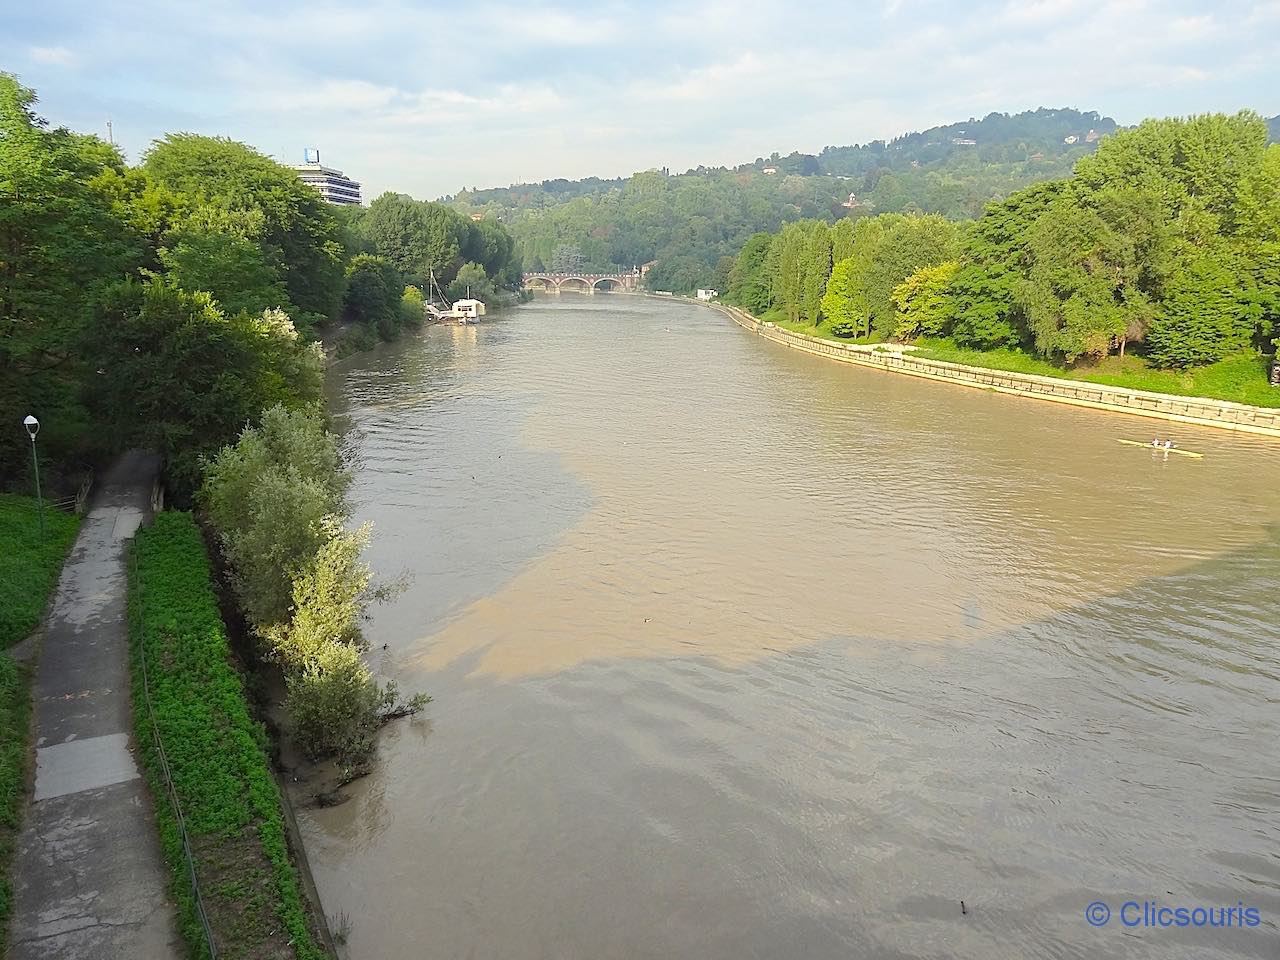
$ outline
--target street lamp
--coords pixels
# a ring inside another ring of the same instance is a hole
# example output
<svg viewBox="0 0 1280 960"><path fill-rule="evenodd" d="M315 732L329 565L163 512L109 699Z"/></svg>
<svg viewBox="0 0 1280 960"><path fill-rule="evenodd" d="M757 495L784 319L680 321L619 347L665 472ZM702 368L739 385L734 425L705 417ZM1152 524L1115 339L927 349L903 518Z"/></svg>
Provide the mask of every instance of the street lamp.
<svg viewBox="0 0 1280 960"><path fill-rule="evenodd" d="M31 439L33 464L36 490L39 510L39 521L41 540L45 540L45 529L42 494L41 495L36 444L36 437L41 427L37 418L28 414L22 422Z"/></svg>

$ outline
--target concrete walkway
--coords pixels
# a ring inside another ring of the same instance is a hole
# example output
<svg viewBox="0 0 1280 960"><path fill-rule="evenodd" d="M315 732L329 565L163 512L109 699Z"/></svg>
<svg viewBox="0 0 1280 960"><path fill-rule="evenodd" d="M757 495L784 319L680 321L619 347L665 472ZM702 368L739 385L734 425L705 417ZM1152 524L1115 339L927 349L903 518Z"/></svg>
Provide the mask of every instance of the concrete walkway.
<svg viewBox="0 0 1280 960"><path fill-rule="evenodd" d="M168 872L162 860L149 791L139 772L132 737L126 610L128 541L150 513L151 490L159 465L153 456L132 451L118 459L104 478L64 568L47 624L33 690L37 769L33 796L25 814L15 861L14 908L10 935L12 960L108 960L175 960L184 955L173 906L167 895Z"/></svg>

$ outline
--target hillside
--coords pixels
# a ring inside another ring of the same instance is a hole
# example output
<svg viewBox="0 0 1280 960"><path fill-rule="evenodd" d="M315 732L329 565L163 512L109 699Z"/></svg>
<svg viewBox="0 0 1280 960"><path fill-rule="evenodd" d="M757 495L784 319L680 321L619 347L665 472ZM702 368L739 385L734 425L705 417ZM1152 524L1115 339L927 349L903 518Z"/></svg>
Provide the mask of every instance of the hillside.
<svg viewBox="0 0 1280 960"><path fill-rule="evenodd" d="M782 224L809 217L828 221L883 212L920 211L959 220L978 217L986 203L1032 183L1067 176L1076 159L1093 151L1099 137L1115 130L1115 122L1094 112L1042 108L1013 115L999 113L860 145L826 148L819 154L776 154L734 167L696 168L674 176L664 169L614 179L554 180L460 193L449 200L457 209L498 219L510 226L524 270L576 266L603 270L653 262L651 286L687 291L697 286L722 286L732 257L751 233L777 230Z"/></svg>

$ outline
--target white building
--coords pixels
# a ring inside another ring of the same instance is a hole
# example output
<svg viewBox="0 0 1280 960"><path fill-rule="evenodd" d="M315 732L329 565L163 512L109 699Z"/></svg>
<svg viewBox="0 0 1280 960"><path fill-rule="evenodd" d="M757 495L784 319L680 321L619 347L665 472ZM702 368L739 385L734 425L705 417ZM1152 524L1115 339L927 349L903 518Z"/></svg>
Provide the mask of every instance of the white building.
<svg viewBox="0 0 1280 960"><path fill-rule="evenodd" d="M709 301L715 299L719 295L717 290L711 289L705 289L699 288L696 292L697 299L703 301Z"/></svg>
<svg viewBox="0 0 1280 960"><path fill-rule="evenodd" d="M345 175L342 171L321 165L319 151L309 147L304 153L304 163L293 167L301 180L319 191L325 201L334 204L359 205L361 201L360 184Z"/></svg>

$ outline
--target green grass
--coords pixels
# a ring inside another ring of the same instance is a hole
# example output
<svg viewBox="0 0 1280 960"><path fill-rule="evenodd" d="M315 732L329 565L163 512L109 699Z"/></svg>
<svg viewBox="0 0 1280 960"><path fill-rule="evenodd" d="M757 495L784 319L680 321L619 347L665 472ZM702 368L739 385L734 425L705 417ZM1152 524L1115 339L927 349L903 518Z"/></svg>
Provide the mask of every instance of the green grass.
<svg viewBox="0 0 1280 960"><path fill-rule="evenodd" d="M15 840L24 799L30 705L27 667L0 653L0 945L7 941L7 932L12 904L11 871Z"/></svg>
<svg viewBox="0 0 1280 960"><path fill-rule="evenodd" d="M81 518L44 505L45 539L41 540L37 502L35 498L11 494L0 494L0 649L4 649L25 638L37 626L56 583L67 552L76 535Z"/></svg>
<svg viewBox="0 0 1280 960"><path fill-rule="evenodd" d="M232 665L230 648L210 578L210 565L200 531L189 513L163 513L137 535L131 568L130 628L136 734L157 806L157 818L184 934L195 957L204 956L202 935L190 893L178 826L164 786L144 693L143 660L149 675L152 705L197 860L203 899L223 957L320 959L328 956L315 942L295 867L288 851L279 791L269 769L266 732L250 715L241 678Z"/></svg>
<svg viewBox="0 0 1280 960"><path fill-rule="evenodd" d="M1095 365L1064 368L1023 352L1014 350L980 351L964 349L946 340L921 340L914 356L985 368L1097 383L1131 389L1185 396L1204 397L1266 407L1280 407L1280 389L1269 386L1267 379L1267 359L1255 352L1241 353L1207 366L1186 371L1158 370L1149 367L1144 358L1134 355L1109 357Z"/></svg>
<svg viewBox="0 0 1280 960"><path fill-rule="evenodd" d="M997 350L985 351L965 349L946 339L921 339L911 356L997 370L1096 383L1143 391L1222 400L1263 407L1280 407L1280 388L1271 387L1266 379L1269 359L1254 351L1243 352L1206 366L1186 371L1152 369L1143 357L1132 354L1123 357L1111 356L1094 365L1063 367L1020 350ZM802 321L789 321L780 311L772 310L759 319L789 331L837 343L874 344L883 340L875 335L851 340L834 337L828 325L815 327Z"/></svg>

